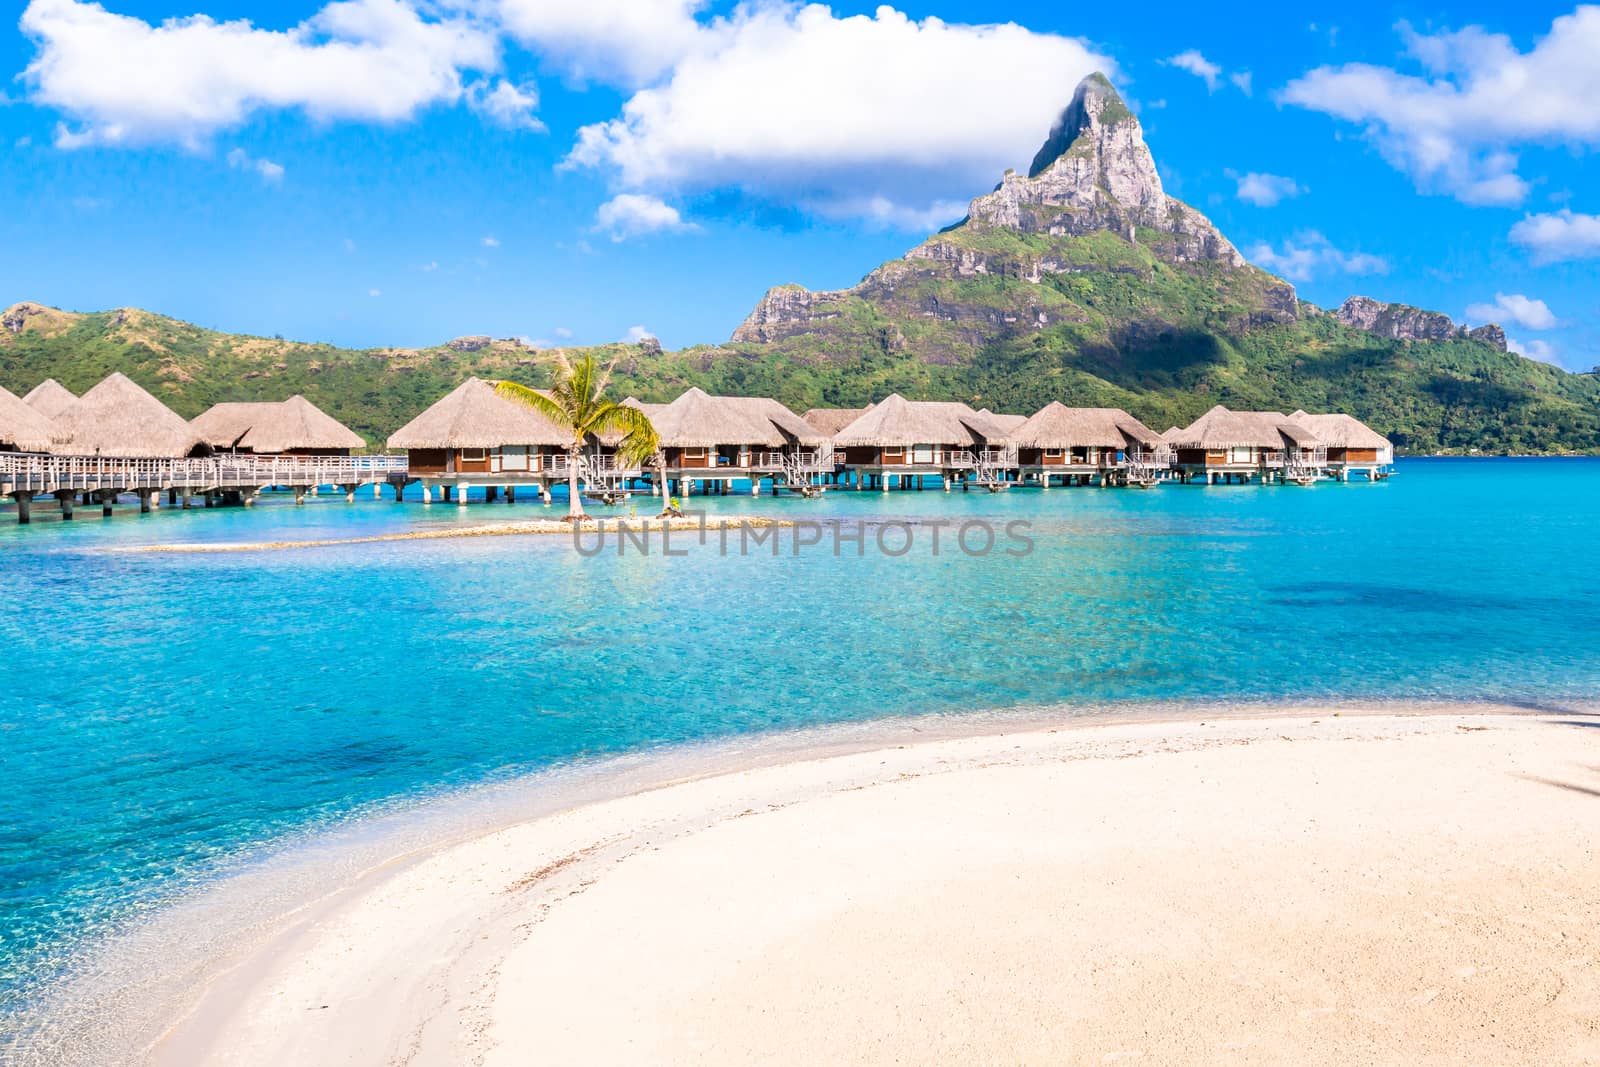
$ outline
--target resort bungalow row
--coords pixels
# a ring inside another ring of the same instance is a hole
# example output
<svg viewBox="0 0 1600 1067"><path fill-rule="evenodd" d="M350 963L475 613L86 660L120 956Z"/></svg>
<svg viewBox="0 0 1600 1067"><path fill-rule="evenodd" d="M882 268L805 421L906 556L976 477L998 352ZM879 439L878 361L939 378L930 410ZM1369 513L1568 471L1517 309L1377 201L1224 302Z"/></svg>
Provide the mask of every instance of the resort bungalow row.
<svg viewBox="0 0 1600 1067"><path fill-rule="evenodd" d="M703 487L727 493L735 480L749 479L754 494L764 478L772 478L775 492L778 484L808 495L817 479L834 469L831 437L774 399L713 396L692 387L668 405L639 405L649 415L661 442L667 480L675 483L685 495L692 493L697 482ZM656 473L652 467L645 474L654 480Z"/></svg>
<svg viewBox="0 0 1600 1067"><path fill-rule="evenodd" d="M833 437L835 464L841 469L840 482L858 489L875 487L887 492L892 484L900 488L920 487L925 477L938 477L947 491L954 483L995 488L1005 485L1015 456L1008 442L1007 422L960 402L911 401L892 393L839 430Z"/></svg>
<svg viewBox="0 0 1600 1067"><path fill-rule="evenodd" d="M1019 478L1024 481L1031 479L1047 490L1057 478L1064 484L1153 484L1169 460L1161 435L1120 408L1071 408L1054 401L1026 420L1009 437L1016 450Z"/></svg>
<svg viewBox="0 0 1600 1067"><path fill-rule="evenodd" d="M1207 484L1250 481L1303 483L1315 479L1326 463L1326 448L1316 433L1303 422L1276 412L1235 412L1218 404L1185 428L1170 430L1163 437L1173 453L1172 466L1185 484L1202 477Z"/></svg>

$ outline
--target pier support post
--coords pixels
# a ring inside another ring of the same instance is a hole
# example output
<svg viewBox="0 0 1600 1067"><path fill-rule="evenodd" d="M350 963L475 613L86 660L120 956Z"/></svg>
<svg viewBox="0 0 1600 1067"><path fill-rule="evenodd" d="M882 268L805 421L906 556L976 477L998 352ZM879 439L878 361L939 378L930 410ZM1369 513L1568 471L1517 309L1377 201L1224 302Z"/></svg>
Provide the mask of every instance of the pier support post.
<svg viewBox="0 0 1600 1067"><path fill-rule="evenodd" d="M466 483L457 483L454 488L454 495L457 506L463 508L467 506L468 492L471 486Z"/></svg>
<svg viewBox="0 0 1600 1067"><path fill-rule="evenodd" d="M395 502L399 503L403 502L405 487L405 483L401 481L392 482L395 493ZM375 484L375 490L379 487Z"/></svg>
<svg viewBox="0 0 1600 1067"><path fill-rule="evenodd" d="M113 515L113 508L117 495L115 491L111 490L100 490L98 495L101 506L103 517L108 518Z"/></svg>
<svg viewBox="0 0 1600 1067"><path fill-rule="evenodd" d="M354 503L355 495L359 485L351 484L347 484L341 487L345 490L347 503Z"/></svg>
<svg viewBox="0 0 1600 1067"><path fill-rule="evenodd" d="M498 487L492 486L488 486L485 490L485 503L494 503L498 497Z"/></svg>
<svg viewBox="0 0 1600 1067"><path fill-rule="evenodd" d="M153 503L152 498L152 490L146 488L142 488L135 491L139 502L139 509L141 514L149 514L152 510L153 506L158 507L158 502Z"/></svg>
<svg viewBox="0 0 1600 1067"><path fill-rule="evenodd" d="M381 500L381 496L382 482L372 482L372 493L374 500Z"/></svg>
<svg viewBox="0 0 1600 1067"><path fill-rule="evenodd" d="M547 482L541 485L541 497L542 505L546 507L550 507L553 501L551 487Z"/></svg>
<svg viewBox="0 0 1600 1067"><path fill-rule="evenodd" d="M70 490L57 491L54 495L59 502L63 521L72 521L76 493Z"/></svg>
<svg viewBox="0 0 1600 1067"><path fill-rule="evenodd" d="M32 494L28 492L18 492L11 494L17 506L17 520L19 525L26 525L31 523L31 512Z"/></svg>
<svg viewBox="0 0 1600 1067"><path fill-rule="evenodd" d="M516 486L507 486L506 489L505 499L507 504L510 505L515 504L516 498Z"/></svg>
<svg viewBox="0 0 1600 1067"><path fill-rule="evenodd" d="M751 481L751 497L760 497L760 480L759 476L752 476ZM774 478L773 489L775 496L777 489L776 478Z"/></svg>
<svg viewBox="0 0 1600 1067"><path fill-rule="evenodd" d="M432 489L428 483L422 481L421 490L422 502L426 505L431 505L433 501Z"/></svg>
<svg viewBox="0 0 1600 1067"><path fill-rule="evenodd" d="M294 489L295 505L304 505L306 495L306 487L296 486Z"/></svg>

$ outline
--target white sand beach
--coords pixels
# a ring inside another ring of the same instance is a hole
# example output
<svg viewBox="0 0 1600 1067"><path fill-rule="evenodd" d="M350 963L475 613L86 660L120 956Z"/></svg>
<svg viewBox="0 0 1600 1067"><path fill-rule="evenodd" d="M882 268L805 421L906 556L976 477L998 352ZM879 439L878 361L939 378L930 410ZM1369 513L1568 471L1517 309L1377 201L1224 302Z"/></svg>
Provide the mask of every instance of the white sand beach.
<svg viewBox="0 0 1600 1067"><path fill-rule="evenodd" d="M1600 717L1568 714L1327 715L1080 725L924 741L694 778L503 828L368 871L345 890L310 907L215 976L148 1055L154 1064L901 1063L1593 1063L1600 1059Z"/></svg>

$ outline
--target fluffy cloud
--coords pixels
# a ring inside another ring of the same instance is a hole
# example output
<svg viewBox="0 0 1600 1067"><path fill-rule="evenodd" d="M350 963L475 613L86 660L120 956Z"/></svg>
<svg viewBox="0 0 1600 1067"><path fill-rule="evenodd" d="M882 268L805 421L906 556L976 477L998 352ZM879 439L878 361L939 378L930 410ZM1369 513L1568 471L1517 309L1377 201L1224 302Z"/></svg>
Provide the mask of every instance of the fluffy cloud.
<svg viewBox="0 0 1600 1067"><path fill-rule="evenodd" d="M657 340L656 335L640 324L629 328L625 335L620 339L622 343L642 343L648 340Z"/></svg>
<svg viewBox="0 0 1600 1067"><path fill-rule="evenodd" d="M1411 75L1385 67L1360 64L1317 68L1292 82L1280 94L1280 101L1331 115L1360 126L1391 164L1411 175L1421 191L1447 193L1472 204L1517 204L1525 198L1529 185L1517 172L1518 159L1510 149L1522 144L1600 145L1600 62L1600 6L1583 6L1553 22L1550 32L1528 53L1519 52L1509 37L1477 27L1425 36L1401 24L1407 53L1423 72Z"/></svg>
<svg viewBox="0 0 1600 1067"><path fill-rule="evenodd" d="M1310 231L1284 241L1278 249L1262 241L1246 251L1245 256L1256 265L1293 281L1305 282L1326 274L1367 275L1388 273L1389 263L1381 257L1361 252L1346 252L1337 248L1321 233Z"/></svg>
<svg viewBox="0 0 1600 1067"><path fill-rule="evenodd" d="M1194 75L1204 80L1209 91L1214 92L1218 87L1223 70L1220 66L1207 60L1201 52L1191 49L1161 61L1165 65L1174 67Z"/></svg>
<svg viewBox="0 0 1600 1067"><path fill-rule="evenodd" d="M1507 341L1508 350L1524 357L1558 366L1562 366L1556 346L1547 341L1537 340L1524 342L1508 336Z"/></svg>
<svg viewBox="0 0 1600 1067"><path fill-rule="evenodd" d="M1229 171L1229 175L1237 182L1237 195L1239 199L1263 207L1273 206L1285 199L1296 197L1305 191L1294 179L1284 176L1253 172L1241 175Z"/></svg>
<svg viewBox="0 0 1600 1067"><path fill-rule="evenodd" d="M33 101L60 110L77 124L58 127L57 145L176 143L198 148L217 131L238 126L262 110L299 110L317 120L401 121L434 103L455 103L463 94L461 70L494 71L500 63L496 35L464 17L427 21L401 0L341 0L327 5L310 19L284 32L262 30L243 20L219 22L201 14L153 25L80 0L32 0L21 16L21 30L36 42L37 54L23 75Z"/></svg>
<svg viewBox="0 0 1600 1067"><path fill-rule="evenodd" d="M283 166L270 160L253 158L242 148L234 148L226 157L229 166L234 169L249 170L256 172L266 183L277 183L281 180L286 170Z"/></svg>
<svg viewBox="0 0 1600 1067"><path fill-rule="evenodd" d="M526 46L550 58L574 77L637 89L651 83L704 43L705 31L695 15L705 5L703 0L495 0L491 7L508 32Z"/></svg>
<svg viewBox="0 0 1600 1067"><path fill-rule="evenodd" d="M467 89L466 98L470 108L495 124L508 129L523 129L543 132L547 127L534 115L539 99L536 89L530 85L517 85L502 78L491 83L487 80L476 82Z"/></svg>
<svg viewBox="0 0 1600 1067"><path fill-rule="evenodd" d="M492 235L486 235L480 239L483 247L492 249L500 247L501 241L496 237Z"/></svg>
<svg viewBox="0 0 1600 1067"><path fill-rule="evenodd" d="M948 210L949 201L989 187L1006 167L1026 164L1083 75L1113 65L1077 40L1029 31L1016 25L972 26L913 20L886 6L871 16L836 17L825 6L747 7L707 28L701 43L681 60L664 83L635 93L615 120L584 127L568 160L570 166L604 168L624 191L664 194L726 189L831 217L873 217L895 225Z"/></svg>
<svg viewBox="0 0 1600 1067"><path fill-rule="evenodd" d="M1467 319L1485 322L1493 321L1508 325L1515 325L1534 330L1547 330L1558 326L1558 320L1543 300L1533 299L1521 294L1507 294L1496 292L1494 303L1481 303L1470 305L1466 310Z"/></svg>
<svg viewBox="0 0 1600 1067"><path fill-rule="evenodd" d="M1229 75L1229 80L1247 96L1253 95L1253 74L1249 71L1240 71Z"/></svg>
<svg viewBox="0 0 1600 1067"><path fill-rule="evenodd" d="M596 227L609 232L613 241L619 242L631 237L662 231L677 232L693 230L698 227L683 220L679 211L659 198L645 194L625 193L614 197L600 206L596 214Z"/></svg>
<svg viewBox="0 0 1600 1067"><path fill-rule="evenodd" d="M1600 257L1600 215L1579 214L1563 208L1560 212L1531 215L1513 225L1509 235L1512 241L1530 251L1534 263L1541 265L1570 260Z"/></svg>

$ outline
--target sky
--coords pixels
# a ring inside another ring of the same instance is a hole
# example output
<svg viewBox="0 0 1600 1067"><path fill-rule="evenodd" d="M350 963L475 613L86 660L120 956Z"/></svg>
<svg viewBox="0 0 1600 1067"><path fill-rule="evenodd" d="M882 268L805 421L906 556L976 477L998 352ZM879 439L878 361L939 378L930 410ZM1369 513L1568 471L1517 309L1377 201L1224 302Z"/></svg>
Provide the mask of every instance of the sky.
<svg viewBox="0 0 1600 1067"><path fill-rule="evenodd" d="M1083 75L1106 71L1139 116L1169 192L1207 213L1253 263L1293 280L1303 298L1331 307L1354 293L1436 309L1474 325L1498 320L1523 354L1580 371L1600 364L1600 105L1600 6L1340 2L1308 5L1097 4L904 0L901 6L652 0L28 0L0 37L0 205L0 306L27 299L79 311L138 306L217 329L353 346L426 345L473 333L563 346L656 335L668 348L724 340L772 284L842 289L962 214L1009 166L1024 170Z"/></svg>

